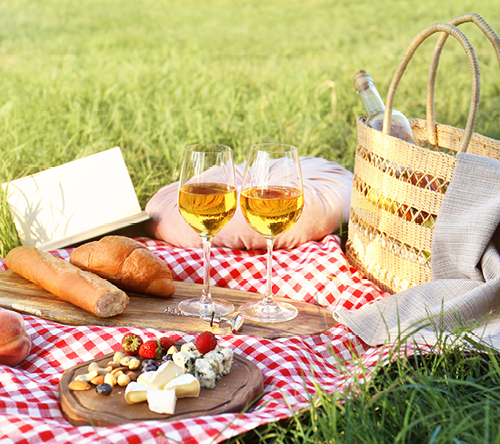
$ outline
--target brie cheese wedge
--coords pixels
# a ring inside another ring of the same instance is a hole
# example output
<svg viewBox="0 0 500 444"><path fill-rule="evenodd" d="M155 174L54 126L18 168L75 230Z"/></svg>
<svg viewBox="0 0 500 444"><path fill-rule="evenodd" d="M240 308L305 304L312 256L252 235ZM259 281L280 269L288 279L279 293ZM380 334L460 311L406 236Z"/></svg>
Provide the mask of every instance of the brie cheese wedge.
<svg viewBox="0 0 500 444"><path fill-rule="evenodd" d="M191 374L187 373L177 377L165 385L164 390L174 389L177 398L192 397L198 397L200 392L200 384L197 378Z"/></svg>
<svg viewBox="0 0 500 444"><path fill-rule="evenodd" d="M156 413L163 414L173 414L175 411L176 399L175 390L151 390L147 391L147 397L148 405L150 410Z"/></svg>
<svg viewBox="0 0 500 444"><path fill-rule="evenodd" d="M158 390L162 390L167 383L184 373L184 370L179 367L172 361L167 361L158 367L157 371L147 372L143 373L138 377L137 382L153 389Z"/></svg>
<svg viewBox="0 0 500 444"><path fill-rule="evenodd" d="M147 400L147 396L146 392L151 388L137 382L131 381L127 386L125 392L125 398L127 403L130 404L142 402Z"/></svg>

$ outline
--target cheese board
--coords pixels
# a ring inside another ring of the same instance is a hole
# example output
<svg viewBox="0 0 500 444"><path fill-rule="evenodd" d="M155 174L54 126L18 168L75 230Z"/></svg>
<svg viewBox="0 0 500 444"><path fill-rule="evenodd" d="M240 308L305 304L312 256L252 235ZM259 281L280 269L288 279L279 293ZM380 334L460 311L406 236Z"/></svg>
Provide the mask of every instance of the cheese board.
<svg viewBox="0 0 500 444"><path fill-rule="evenodd" d="M59 384L59 389L61 408L64 415L71 424L75 426L87 425L100 426L111 426L133 422L156 420L169 421L201 416L233 412L241 412L263 393L263 378L260 369L252 362L234 353L233 362L230 372L217 381L215 388L211 389L202 388L198 397L178 399L176 405L174 414L170 415L156 413L150 410L147 401L128 405L125 399L125 387L115 386L111 394L107 396L97 395L95 388L84 391L75 391L68 388L70 382L78 375L87 373L89 364L94 361L103 368L112 359L113 353L77 365L68 369L64 372Z"/></svg>
<svg viewBox="0 0 500 444"><path fill-rule="evenodd" d="M55 296L11 271L0 271L0 307L35 316L48 320L68 325L124 326L199 333L209 329L217 334L231 333L231 329L224 324L220 327L211 327L200 319L163 313L169 308L174 310L182 299L201 296L202 285L191 283L174 281L175 293L167 298L155 297L137 293L127 292L130 299L129 305L122 314L108 318L100 318ZM336 325L331 313L317 305L281 298L275 299L291 303L298 308L298 316L291 321L275 324L261 324L246 320L239 334L256 336L271 339L301 335L309 335L320 334ZM262 295L228 288L211 287L212 296L226 299L232 302L236 308L246 302L262 300Z"/></svg>

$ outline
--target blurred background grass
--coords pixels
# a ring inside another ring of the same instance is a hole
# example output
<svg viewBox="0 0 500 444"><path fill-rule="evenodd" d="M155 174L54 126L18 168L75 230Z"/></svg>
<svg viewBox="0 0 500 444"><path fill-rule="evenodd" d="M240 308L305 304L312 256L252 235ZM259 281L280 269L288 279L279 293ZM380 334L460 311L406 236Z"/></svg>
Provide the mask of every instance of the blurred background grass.
<svg viewBox="0 0 500 444"><path fill-rule="evenodd" d="M237 163L243 161L248 147L255 142L280 141L297 145L301 156L312 155L333 160L352 170L356 137L355 119L364 112L352 86L352 76L359 68L369 70L384 97L400 57L417 32L431 23L448 20L461 13L473 10L483 15L495 29L500 29L500 19L496 14L496 0L470 1L451 2L382 0L377 2L338 0L297 1L219 0L156 1L88 0L77 2L66 0L8 1L0 1L0 179L1 183L116 146L121 146L142 208L157 190L178 178L180 153L185 145L195 142L217 142L233 146ZM437 90L437 117L440 122L464 126L471 89L467 61L461 46L450 38L441 61ZM462 26L476 46L483 75L483 93L477 131L498 138L499 102L498 68L490 44L472 24ZM423 117L425 108L425 82L433 39L421 48L407 70L399 88L395 106L410 117ZM18 243L6 208L1 209L1 255Z"/></svg>

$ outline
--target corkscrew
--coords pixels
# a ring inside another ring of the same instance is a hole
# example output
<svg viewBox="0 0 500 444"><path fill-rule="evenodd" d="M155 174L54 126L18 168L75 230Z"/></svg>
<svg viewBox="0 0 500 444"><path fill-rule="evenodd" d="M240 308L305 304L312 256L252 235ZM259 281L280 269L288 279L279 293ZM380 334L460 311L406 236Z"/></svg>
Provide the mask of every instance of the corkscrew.
<svg viewBox="0 0 500 444"><path fill-rule="evenodd" d="M221 314L214 312L206 313L200 316L186 314L177 308L172 309L171 307L167 307L164 311L164 313L179 316L195 317L199 318L210 325L210 327L216 326L220 328L222 324L228 324L231 328L232 333L234 334L241 330L244 323L244 319L242 315L238 313L237 315L232 318L224 318Z"/></svg>

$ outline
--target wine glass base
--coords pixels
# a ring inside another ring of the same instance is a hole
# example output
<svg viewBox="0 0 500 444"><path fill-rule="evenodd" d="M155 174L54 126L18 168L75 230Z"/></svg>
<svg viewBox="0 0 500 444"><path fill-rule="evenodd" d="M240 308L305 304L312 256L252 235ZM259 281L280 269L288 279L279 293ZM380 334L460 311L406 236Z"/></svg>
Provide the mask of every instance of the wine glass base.
<svg viewBox="0 0 500 444"><path fill-rule="evenodd" d="M216 299L212 299L211 303L202 304L200 298L192 298L180 302L178 307L182 312L183 314L188 315L201 316L206 313L214 312L218 314L224 315L230 313L234 310L234 305L226 300Z"/></svg>
<svg viewBox="0 0 500 444"><path fill-rule="evenodd" d="M243 305L239 308L239 312L244 316L245 320L249 320L262 323L277 323L289 321L295 318L298 314L297 308L291 304L281 302L268 305L260 302L250 302Z"/></svg>

